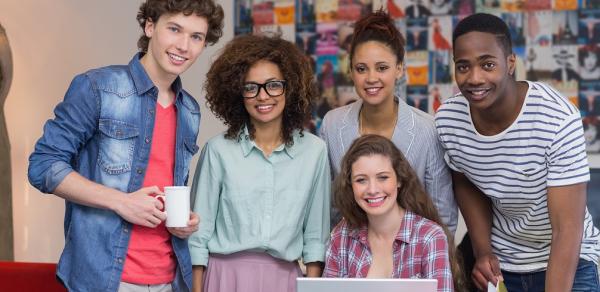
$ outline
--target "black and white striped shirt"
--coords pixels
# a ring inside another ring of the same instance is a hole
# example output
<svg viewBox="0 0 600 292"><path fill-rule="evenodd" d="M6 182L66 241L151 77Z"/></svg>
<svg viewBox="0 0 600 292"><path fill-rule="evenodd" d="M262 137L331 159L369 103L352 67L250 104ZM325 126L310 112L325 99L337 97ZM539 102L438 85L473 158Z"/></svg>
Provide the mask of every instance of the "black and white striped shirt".
<svg viewBox="0 0 600 292"><path fill-rule="evenodd" d="M493 250L500 260L501 268L508 271L525 272L545 270L549 258L552 233L547 206L547 188L587 182L590 178L580 114L577 108L553 88L543 83L529 82L529 89L519 116L506 130L493 136L485 136L478 133L473 125L467 100L460 94L448 99L436 114L436 125L442 144L446 151L445 158L449 166L454 170L462 173L491 199L493 212L491 241ZM593 226L592 219L586 207L581 253L581 258L597 263L600 252L600 231Z"/></svg>

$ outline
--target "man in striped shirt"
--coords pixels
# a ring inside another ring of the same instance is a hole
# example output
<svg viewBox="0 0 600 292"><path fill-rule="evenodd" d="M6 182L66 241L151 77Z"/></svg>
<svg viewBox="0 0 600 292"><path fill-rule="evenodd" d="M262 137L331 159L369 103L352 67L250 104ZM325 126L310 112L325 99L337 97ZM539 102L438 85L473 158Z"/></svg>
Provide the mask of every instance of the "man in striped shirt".
<svg viewBox="0 0 600 292"><path fill-rule="evenodd" d="M469 231L476 260L471 277L479 289L485 289L488 281L495 284L502 277L509 291L570 291L579 287L600 292L596 267L600 253L600 232L593 225L591 217L586 207L586 185L590 178L582 127L579 111L565 97L549 86L539 82L519 81L514 80L515 61L508 26L499 18L489 14L474 14L459 22L453 34L455 73L456 81L461 93L447 100L436 114L436 126L446 153L445 158L453 173L455 195Z"/></svg>

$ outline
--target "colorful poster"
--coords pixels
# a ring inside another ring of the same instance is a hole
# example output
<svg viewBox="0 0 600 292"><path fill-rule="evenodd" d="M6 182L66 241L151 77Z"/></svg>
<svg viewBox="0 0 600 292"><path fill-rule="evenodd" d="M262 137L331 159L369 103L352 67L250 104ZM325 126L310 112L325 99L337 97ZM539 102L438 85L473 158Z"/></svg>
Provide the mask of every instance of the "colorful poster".
<svg viewBox="0 0 600 292"><path fill-rule="evenodd" d="M444 83L452 83L451 70L451 63L452 65L451 55L450 51L430 51L430 58L429 63L430 67L429 70L429 83L433 83L437 84Z"/></svg>
<svg viewBox="0 0 600 292"><path fill-rule="evenodd" d="M473 14L475 11L475 0L454 0L454 11L456 15L460 15L463 16Z"/></svg>
<svg viewBox="0 0 600 292"><path fill-rule="evenodd" d="M406 4L408 1L408 5L404 5L405 9L404 10L407 18L425 18L431 16L430 5L429 1L427 0L403 0Z"/></svg>
<svg viewBox="0 0 600 292"><path fill-rule="evenodd" d="M526 20L526 41L527 45L532 46L549 46L551 45L553 13L550 11L536 11L534 12L530 12L525 14Z"/></svg>
<svg viewBox="0 0 600 292"><path fill-rule="evenodd" d="M581 44L600 43L600 9L587 10L579 10L579 34L578 43Z"/></svg>
<svg viewBox="0 0 600 292"><path fill-rule="evenodd" d="M271 25L255 25L253 28L253 33L259 35L278 36L293 43L296 39L295 32L295 26L292 24L281 25L277 24L273 24Z"/></svg>
<svg viewBox="0 0 600 292"><path fill-rule="evenodd" d="M314 32L316 27L315 6L314 0L296 0L295 9L295 14L296 12L295 18L297 29L297 31L307 31L311 30Z"/></svg>
<svg viewBox="0 0 600 292"><path fill-rule="evenodd" d="M512 42L513 46L525 46L524 23L525 18L523 13L516 13L502 13L501 18L507 23L511 37Z"/></svg>
<svg viewBox="0 0 600 292"><path fill-rule="evenodd" d="M413 18L411 19L407 19L406 38L407 42L407 51L427 50L428 46L428 33L427 35L428 27L428 18Z"/></svg>
<svg viewBox="0 0 600 292"><path fill-rule="evenodd" d="M338 38L337 30L338 24L334 22L329 23L317 23L317 31L318 37L317 41L316 54L319 55L336 55L339 51L337 36Z"/></svg>
<svg viewBox="0 0 600 292"><path fill-rule="evenodd" d="M555 10L576 10L578 5L577 4L577 0L554 0L554 5L553 5Z"/></svg>
<svg viewBox="0 0 600 292"><path fill-rule="evenodd" d="M252 17L254 25L271 25L275 23L274 5L274 1L263 1L265 2L258 1L257 3L255 2L252 6Z"/></svg>
<svg viewBox="0 0 600 292"><path fill-rule="evenodd" d="M435 114L443 102L450 97L458 92L455 92L452 84L432 84L434 85L429 85L428 89L429 95L429 102L428 113Z"/></svg>
<svg viewBox="0 0 600 292"><path fill-rule="evenodd" d="M515 54L516 58L516 66L514 75L517 81L518 80L523 80L528 79L527 76L527 67L526 63L527 57L527 52L526 47L522 46L517 46L519 47L513 47L513 53Z"/></svg>
<svg viewBox="0 0 600 292"><path fill-rule="evenodd" d="M554 45L572 45L577 44L578 32L578 16L577 11L558 11L554 12L553 19L553 28L552 39Z"/></svg>
<svg viewBox="0 0 600 292"><path fill-rule="evenodd" d="M526 0L501 0L501 6L503 11L508 12L519 12L524 10L525 6Z"/></svg>
<svg viewBox="0 0 600 292"><path fill-rule="evenodd" d="M395 19L407 17L405 12L404 9L405 6L398 3L397 4L398 0L385 0L385 6L391 17ZM376 4L378 3L374 3L373 7L383 7Z"/></svg>
<svg viewBox="0 0 600 292"><path fill-rule="evenodd" d="M543 10L551 10L552 8L552 4L551 0L527 0L524 6L524 10L528 11Z"/></svg>
<svg viewBox="0 0 600 292"><path fill-rule="evenodd" d="M339 0L337 14L336 18L341 21L355 21L359 19L364 15L366 15L373 10L372 5L372 0Z"/></svg>
<svg viewBox="0 0 600 292"><path fill-rule="evenodd" d="M552 80L552 71L554 67L552 63L548 61L553 59L553 53L551 48L547 46L544 47L540 46L527 46L525 56L525 63L527 72L526 75L526 79L532 81L548 81Z"/></svg>
<svg viewBox="0 0 600 292"><path fill-rule="evenodd" d="M451 15L453 11L453 2L450 0L431 0L430 7L431 14L434 15L438 16L443 15Z"/></svg>
<svg viewBox="0 0 600 292"><path fill-rule="evenodd" d="M317 22L333 22L337 20L336 16L338 8L338 0L316 0L316 16Z"/></svg>
<svg viewBox="0 0 600 292"><path fill-rule="evenodd" d="M426 85L422 86L412 86L408 85L407 90L406 101L408 105L412 106L424 112L428 112L429 105L428 96L428 88Z"/></svg>
<svg viewBox="0 0 600 292"><path fill-rule="evenodd" d="M579 5L579 9L600 9L600 1L596 0L579 0L578 7Z"/></svg>
<svg viewBox="0 0 600 292"><path fill-rule="evenodd" d="M408 81L407 83L409 86L414 85L428 85L428 71L429 51L408 51L406 55L406 68Z"/></svg>
<svg viewBox="0 0 600 292"><path fill-rule="evenodd" d="M600 80L600 47L595 44L589 44L591 45L580 46L578 50L579 74L581 81L595 81Z"/></svg>
<svg viewBox="0 0 600 292"><path fill-rule="evenodd" d="M316 71L316 76L318 81L318 85L321 98L317 105L317 109L316 109L318 117L322 118L329 110L339 106L336 88L336 72L339 71L337 55L321 55L317 56Z"/></svg>
<svg viewBox="0 0 600 292"><path fill-rule="evenodd" d="M275 12L275 23L281 25L293 25L295 22L295 10L294 1L279 1L275 3L274 14Z"/></svg>
<svg viewBox="0 0 600 292"><path fill-rule="evenodd" d="M429 37L429 41L428 50L451 50L452 30L452 16L440 16L438 17L429 17L429 29L428 33Z"/></svg>
<svg viewBox="0 0 600 292"><path fill-rule="evenodd" d="M252 17L251 0L235 0L234 5L234 31L235 35L243 34L247 34L252 32Z"/></svg>
<svg viewBox="0 0 600 292"><path fill-rule="evenodd" d="M552 56L554 61L553 64L552 77L551 84L560 92L565 96L573 100L577 100L578 88L578 83L580 79L578 71L579 71L577 59L578 50L578 46L572 45L567 45L563 46L552 46L553 55Z"/></svg>
<svg viewBox="0 0 600 292"><path fill-rule="evenodd" d="M588 152L596 153L600 153L600 80L594 81L584 81L579 84L579 89L578 104L582 118L584 129L584 136L586 143L586 148Z"/></svg>
<svg viewBox="0 0 600 292"><path fill-rule="evenodd" d="M476 4L476 8L477 12L496 14L501 12L501 9L500 0L475 0Z"/></svg>

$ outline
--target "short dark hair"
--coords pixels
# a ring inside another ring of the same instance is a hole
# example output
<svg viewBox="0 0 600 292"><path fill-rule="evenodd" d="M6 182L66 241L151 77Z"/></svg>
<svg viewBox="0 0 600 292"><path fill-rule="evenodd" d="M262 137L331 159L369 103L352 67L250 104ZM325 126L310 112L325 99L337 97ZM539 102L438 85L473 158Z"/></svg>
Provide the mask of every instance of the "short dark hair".
<svg viewBox="0 0 600 292"><path fill-rule="evenodd" d="M506 56L512 54L512 43L510 31L506 23L500 18L494 15L485 13L476 13L461 20L456 26L453 33L453 48L455 48L457 38L463 35L473 31L493 34L496 38L498 43L501 47Z"/></svg>
<svg viewBox="0 0 600 292"><path fill-rule="evenodd" d="M370 41L376 41L384 44L390 48L397 58L397 62L401 64L404 60L405 52L405 41L403 35L399 32L394 23L394 20L384 10L379 10L360 19L355 23L349 55L350 62L352 62L352 58L358 45Z"/></svg>
<svg viewBox="0 0 600 292"><path fill-rule="evenodd" d="M150 40L144 32L147 20L156 23L163 14L173 14L182 13L187 16L194 14L200 17L206 18L208 25L208 29L206 38L206 42L209 46L215 44L223 34L223 25L224 13L221 5L217 4L212 0L148 0L141 4L136 18L142 29L142 34L139 39L137 44L139 49L143 52L147 52L148 46Z"/></svg>
<svg viewBox="0 0 600 292"><path fill-rule="evenodd" d="M220 55L214 62L208 72L205 87L207 104L216 117L222 120L228 127L225 137L229 139L241 139L241 131L244 126L248 127L250 138L254 139L255 130L250 121L250 117L245 107L242 95L242 90L246 75L251 67L259 61L268 61L277 65L286 81L285 94L285 105L283 113L282 138L286 145L292 146L293 142L293 130L299 130L302 136L304 122L309 119L314 101L317 97L317 91L313 72L309 58L294 44L275 36L242 35L235 38L224 47Z"/></svg>

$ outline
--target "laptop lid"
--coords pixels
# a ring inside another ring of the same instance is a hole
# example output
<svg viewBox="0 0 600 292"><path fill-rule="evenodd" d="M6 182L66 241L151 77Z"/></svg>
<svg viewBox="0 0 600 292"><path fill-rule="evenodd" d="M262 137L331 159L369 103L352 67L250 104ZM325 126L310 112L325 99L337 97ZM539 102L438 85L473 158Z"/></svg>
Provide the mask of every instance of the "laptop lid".
<svg viewBox="0 0 600 292"><path fill-rule="evenodd" d="M297 292L334 292L338 291L343 292L368 292L372 291L381 292L413 292L437 292L437 279L383 279L361 278L297 278Z"/></svg>

